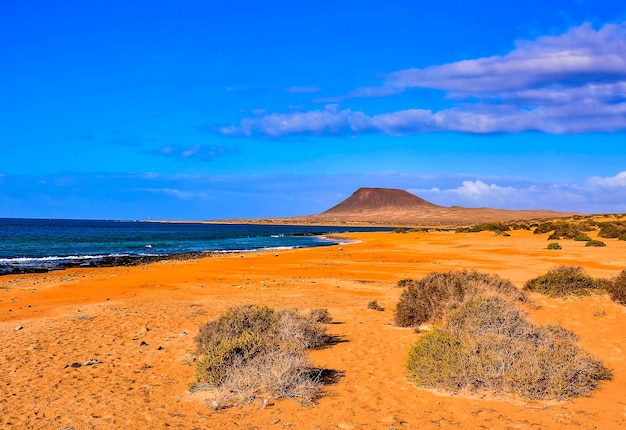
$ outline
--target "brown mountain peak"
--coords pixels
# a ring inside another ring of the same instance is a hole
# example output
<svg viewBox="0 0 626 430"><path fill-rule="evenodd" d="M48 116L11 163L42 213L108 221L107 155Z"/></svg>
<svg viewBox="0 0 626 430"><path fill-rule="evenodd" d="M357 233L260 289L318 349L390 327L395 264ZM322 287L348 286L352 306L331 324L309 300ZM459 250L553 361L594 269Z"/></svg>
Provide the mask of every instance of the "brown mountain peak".
<svg viewBox="0 0 626 430"><path fill-rule="evenodd" d="M388 188L371 188L363 187L354 192L351 196L323 213L328 215L337 214L358 213L371 211L392 210L410 210L430 208L436 208L437 206L427 201L404 190Z"/></svg>

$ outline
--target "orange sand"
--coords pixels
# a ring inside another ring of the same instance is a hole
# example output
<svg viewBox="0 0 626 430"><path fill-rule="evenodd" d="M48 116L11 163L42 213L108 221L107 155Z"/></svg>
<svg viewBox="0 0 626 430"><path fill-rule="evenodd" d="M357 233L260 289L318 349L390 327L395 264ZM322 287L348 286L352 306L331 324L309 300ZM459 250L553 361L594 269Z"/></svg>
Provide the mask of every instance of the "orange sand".
<svg viewBox="0 0 626 430"><path fill-rule="evenodd" d="M406 381L403 367L408 348L419 336L411 330L391 326L394 306L402 290L394 286L400 278L424 276L427 272L471 268L499 274L521 287L525 281L560 263L580 264L593 276L610 277L626 267L626 241L606 240L607 248L585 248L583 242L560 241L563 251L546 251L546 235L537 236L521 231L504 238L488 232L476 234L432 233L363 233L348 235L363 242L332 247L274 252L216 256L194 261L166 262L131 268L77 269L38 275L0 277L0 428L75 429L144 428L218 429L222 428L369 429L467 428L526 429L557 428L605 429L626 427L626 308L612 303L606 296L562 300L532 296L540 308L529 313L540 323L557 322L579 334L581 346L601 359L614 371L614 378L589 397L565 402L527 403L517 399L448 396L419 389ZM270 403L264 410L255 405L212 411L202 401L204 393L188 394L187 385L193 378L194 368L189 356L198 327L232 305L254 303L276 307L327 308L338 323L328 329L346 341L311 355L317 366L344 372L336 384L328 387L317 405L307 408L287 400ZM386 308L383 313L366 308L373 298ZM102 363L84 366L92 358ZM80 368L65 367L74 363L84 364Z"/></svg>

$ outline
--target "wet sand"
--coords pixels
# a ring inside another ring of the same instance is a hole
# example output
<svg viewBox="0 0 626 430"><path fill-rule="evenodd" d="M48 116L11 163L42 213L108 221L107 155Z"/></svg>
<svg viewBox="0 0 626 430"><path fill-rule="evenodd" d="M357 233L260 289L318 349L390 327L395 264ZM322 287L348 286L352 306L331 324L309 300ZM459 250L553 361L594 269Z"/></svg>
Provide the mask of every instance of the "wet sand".
<svg viewBox="0 0 626 430"><path fill-rule="evenodd" d="M17 429L197 428L290 429L545 428L626 428L626 308L611 302L606 295L577 299L552 299L531 295L539 308L528 311L532 319L541 323L559 323L580 335L580 346L600 358L614 371L614 380L605 383L590 397L563 402L527 402L514 398L450 396L420 389L407 382L403 368L408 348L420 336L412 330L392 326L393 309L402 291L395 282L406 277L418 278L430 272L468 268L499 274L521 288L527 280L543 273L556 264L580 264L592 276L611 277L626 267L626 242L608 239L606 248L585 248L583 242L561 240L562 251L546 251L547 235L536 235L516 230L509 238L489 233L363 233L344 235L362 242L329 247L272 252L224 255L186 261L163 261L141 266L66 270L42 274L14 275L0 277L0 428ZM256 404L213 412L203 401L204 393L188 393L188 383L193 380L193 339L199 326L233 305L251 303L276 307L327 308L337 323L328 326L330 332L345 340L329 348L311 353L315 365L338 372L339 377L314 407L304 407L288 400L272 402L263 410ZM367 309L368 302L375 299L386 309L382 312Z"/></svg>

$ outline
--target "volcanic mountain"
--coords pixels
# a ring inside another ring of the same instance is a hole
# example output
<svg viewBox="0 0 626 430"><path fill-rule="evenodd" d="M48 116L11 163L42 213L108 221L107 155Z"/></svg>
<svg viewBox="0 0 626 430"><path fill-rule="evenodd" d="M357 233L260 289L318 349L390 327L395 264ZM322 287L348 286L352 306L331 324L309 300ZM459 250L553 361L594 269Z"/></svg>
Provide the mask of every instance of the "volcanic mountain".
<svg viewBox="0 0 626 430"><path fill-rule="evenodd" d="M562 218L581 214L572 212L561 212L546 210L513 210L486 208L466 208L458 206L446 207L437 205L429 202L404 190L385 188L360 188L346 199L320 214L282 218L262 219L228 220L228 222L300 224L312 224L331 225L335 224L407 226L448 226L469 225L486 222L503 222Z"/></svg>
<svg viewBox="0 0 626 430"><path fill-rule="evenodd" d="M358 214L366 212L395 211L404 211L430 209L440 207L421 198L401 189L375 188L367 188L363 187L354 192L350 197L344 200L335 206L325 211L320 215Z"/></svg>
<svg viewBox="0 0 626 430"><path fill-rule="evenodd" d="M556 218L574 215L576 213L544 210L510 210L486 208L465 208L457 206L448 207L438 206L408 192L400 189L380 188L360 188L349 197L331 208L319 214L310 216L287 218L283 222L330 224L328 223L355 224L420 225L468 225L483 222L501 222L522 220Z"/></svg>

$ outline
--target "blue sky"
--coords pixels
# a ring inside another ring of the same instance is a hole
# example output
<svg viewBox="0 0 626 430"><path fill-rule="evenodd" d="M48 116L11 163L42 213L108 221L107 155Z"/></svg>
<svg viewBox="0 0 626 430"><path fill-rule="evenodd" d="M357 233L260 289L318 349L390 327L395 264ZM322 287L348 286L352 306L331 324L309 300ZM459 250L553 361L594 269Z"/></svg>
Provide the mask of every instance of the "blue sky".
<svg viewBox="0 0 626 430"><path fill-rule="evenodd" d="M367 1L263 2L157 1L29 1L0 3L0 150L0 217L49 217L125 219L204 219L306 215L326 210L362 186L403 188L437 204L518 209L547 209L589 212L626 212L626 3L619 1Z"/></svg>

